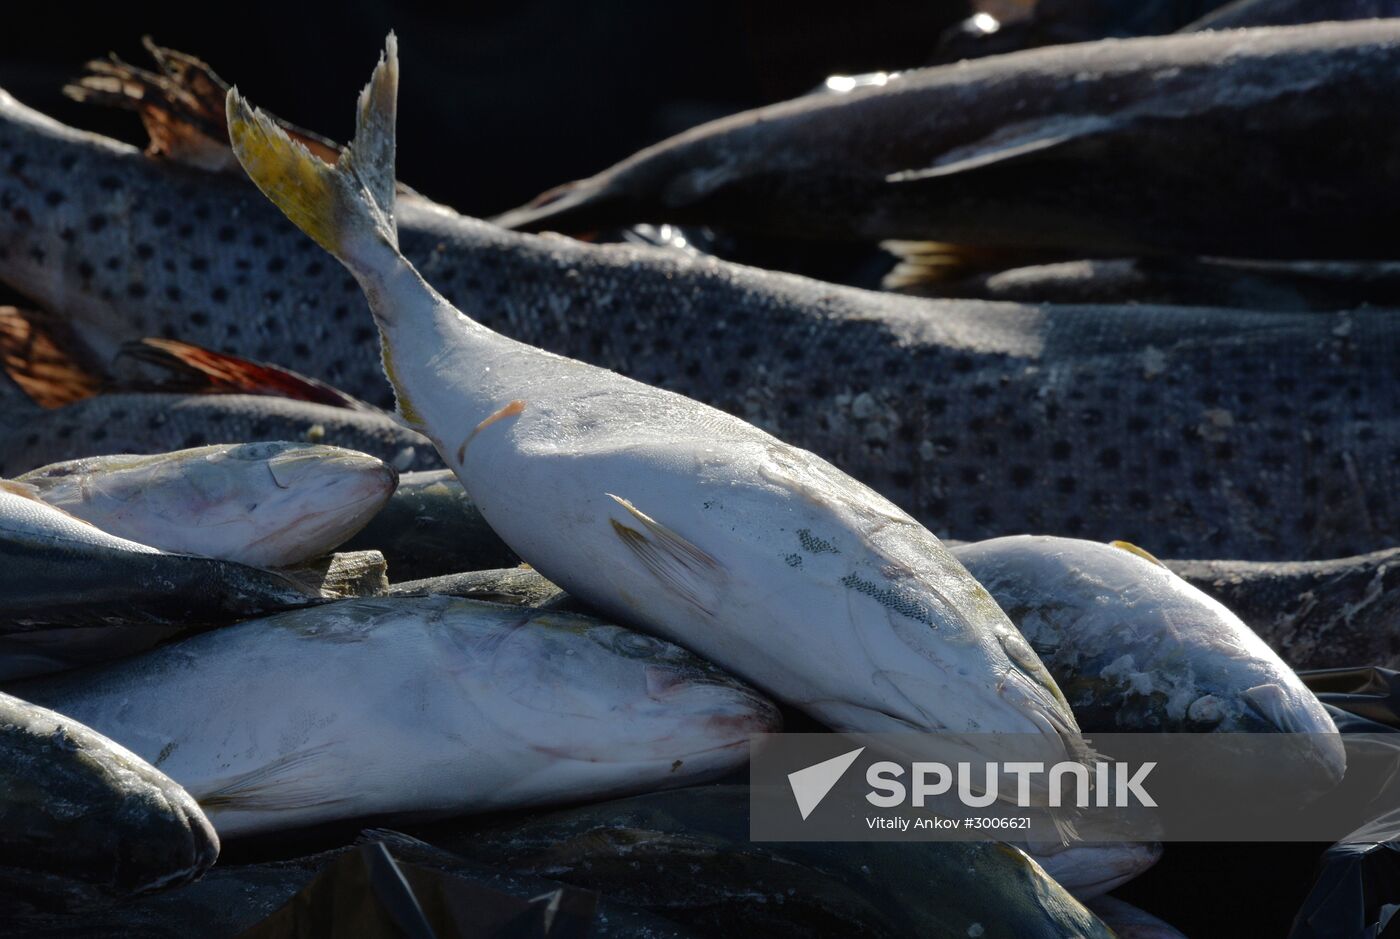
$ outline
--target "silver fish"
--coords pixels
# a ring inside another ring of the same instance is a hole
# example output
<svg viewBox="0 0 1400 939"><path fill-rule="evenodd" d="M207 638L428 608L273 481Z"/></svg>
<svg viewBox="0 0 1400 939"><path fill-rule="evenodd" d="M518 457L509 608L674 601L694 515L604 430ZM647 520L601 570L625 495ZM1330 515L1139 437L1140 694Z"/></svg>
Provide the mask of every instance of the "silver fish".
<svg viewBox="0 0 1400 939"><path fill-rule="evenodd" d="M348 600L215 630L100 669L24 683L17 691L90 723L158 765L198 800L223 838L377 814L447 815L605 796L705 779L744 765L749 735L775 730L778 712L762 697L676 646L577 615L532 611L443 597Z"/></svg>
<svg viewBox="0 0 1400 939"><path fill-rule="evenodd" d="M1120 543L1110 545L1075 539L1022 535L954 546L953 552L1015 622L1064 688L1084 728L1104 732L1196 731L1309 733L1336 744L1325 753L1341 777L1342 753L1335 726L1313 694L1271 648L1223 605L1196 589L1140 549Z"/></svg>
<svg viewBox="0 0 1400 939"><path fill-rule="evenodd" d="M275 442L271 443L214 445L162 454L101 456L54 464L24 474L16 480L31 487L42 500L109 533L170 552L212 557L263 568L292 566L329 553L369 522L394 492L398 474L383 462L355 451L323 446Z"/></svg>

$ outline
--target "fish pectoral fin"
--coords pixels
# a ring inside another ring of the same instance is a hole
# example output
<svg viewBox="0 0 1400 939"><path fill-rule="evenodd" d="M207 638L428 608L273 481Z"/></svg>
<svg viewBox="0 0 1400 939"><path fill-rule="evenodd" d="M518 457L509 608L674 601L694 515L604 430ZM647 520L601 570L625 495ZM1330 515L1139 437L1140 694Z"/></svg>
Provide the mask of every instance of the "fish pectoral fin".
<svg viewBox="0 0 1400 939"><path fill-rule="evenodd" d="M928 241L888 240L880 242L880 248L896 257L897 263L882 279L881 287L885 290L917 293L923 288L944 283L984 271L999 271L1045 260L1041 253L1022 249Z"/></svg>
<svg viewBox="0 0 1400 939"><path fill-rule="evenodd" d="M135 111L141 118L149 139L146 154L208 171L242 173L229 144L225 100L229 86L206 63L190 55L157 45L147 36L142 41L160 71L155 72L126 63L114 55L104 60L92 60L85 67L86 73L63 88L66 96L81 102ZM338 145L320 136L275 118L280 127L314 153L332 164L338 157Z"/></svg>
<svg viewBox="0 0 1400 939"><path fill-rule="evenodd" d="M191 794L205 811L212 814L222 811L291 811L345 802L345 796L336 794L338 785L344 782L341 772L324 758L332 745L324 744L288 754L254 770L229 778L211 789L198 791L192 790Z"/></svg>
<svg viewBox="0 0 1400 939"><path fill-rule="evenodd" d="M38 489L31 484L15 480L0 479L0 492L5 492L37 502L43 502Z"/></svg>
<svg viewBox="0 0 1400 939"><path fill-rule="evenodd" d="M613 494L607 493L640 527L636 528L615 519L611 520L613 531L652 574L668 589L706 614L713 616L727 576L724 566L711 555L680 535L643 513L627 500Z"/></svg>
<svg viewBox="0 0 1400 939"><path fill-rule="evenodd" d="M149 338L124 344L120 353L123 359L155 368L159 374L155 376L118 377L116 390L174 391L198 394L242 394L280 397L353 410L379 412L376 408L329 385L280 366L251 361L175 340Z"/></svg>
<svg viewBox="0 0 1400 939"><path fill-rule="evenodd" d="M971 173L983 169L1004 166L1025 160L1036 159L1075 143L1083 142L1109 126L1105 119L1087 119L1066 127L1063 121L1046 124L1035 123L1025 127L999 132L977 143L950 151L926 167L909 169L888 174L885 181L894 184L911 184Z"/></svg>
<svg viewBox="0 0 1400 939"><path fill-rule="evenodd" d="M1151 553L1140 547L1127 541L1119 540L1115 540L1110 543L1110 546L1131 553L1165 569L1166 565Z"/></svg>
<svg viewBox="0 0 1400 939"><path fill-rule="evenodd" d="M36 404L45 408L57 408L101 394L108 377L70 325L55 315L37 310L10 306L0 306L0 366L13 382Z"/></svg>

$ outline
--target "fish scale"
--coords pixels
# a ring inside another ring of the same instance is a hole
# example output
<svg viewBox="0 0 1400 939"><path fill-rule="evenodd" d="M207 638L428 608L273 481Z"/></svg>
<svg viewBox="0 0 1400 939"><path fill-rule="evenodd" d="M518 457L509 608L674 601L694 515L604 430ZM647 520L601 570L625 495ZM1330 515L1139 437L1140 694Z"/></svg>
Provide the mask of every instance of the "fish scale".
<svg viewBox="0 0 1400 939"><path fill-rule="evenodd" d="M1269 559L1333 557L1395 545L1400 534L1400 452L1394 444L1400 400L1399 312L1370 309L1332 315L1148 306L1042 306L898 297L639 246L591 246L559 238L512 234L418 198L399 199L398 224L403 252L447 299L506 335L712 404L827 459L897 503L935 531L973 540L1026 530L1104 540L1126 538L1164 555ZM0 99L0 281L78 320L85 336L114 344L154 333L290 366L376 404L390 404L369 311L351 280L242 179L162 164L129 147L62 127L7 99Z"/></svg>

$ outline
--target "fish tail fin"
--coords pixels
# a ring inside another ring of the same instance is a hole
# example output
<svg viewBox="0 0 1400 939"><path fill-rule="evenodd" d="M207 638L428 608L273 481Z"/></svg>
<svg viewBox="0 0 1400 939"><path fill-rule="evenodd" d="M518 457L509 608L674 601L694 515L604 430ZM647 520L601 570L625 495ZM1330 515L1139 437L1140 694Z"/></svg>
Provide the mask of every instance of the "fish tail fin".
<svg viewBox="0 0 1400 939"><path fill-rule="evenodd" d="M107 375L95 356L78 338L70 325L55 315L37 310L0 305L0 375L15 385L35 404L43 408L56 408L103 393L107 382ZM5 401L6 408L16 406L17 401ZM0 401L6 398L4 388L0 386Z"/></svg>
<svg viewBox="0 0 1400 939"><path fill-rule="evenodd" d="M249 106L235 88L229 90L226 107L229 133L235 155L253 182L292 222L354 271L386 246L397 254L397 234L394 221L396 100L399 74L396 37L391 33L371 79L359 97L355 137L333 167L293 139L268 115Z"/></svg>

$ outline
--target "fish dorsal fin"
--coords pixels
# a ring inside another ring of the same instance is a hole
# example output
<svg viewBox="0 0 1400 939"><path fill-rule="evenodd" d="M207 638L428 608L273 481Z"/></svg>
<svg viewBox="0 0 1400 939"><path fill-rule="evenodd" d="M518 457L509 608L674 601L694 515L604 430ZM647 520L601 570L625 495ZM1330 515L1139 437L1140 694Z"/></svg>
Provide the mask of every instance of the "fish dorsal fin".
<svg viewBox="0 0 1400 939"><path fill-rule="evenodd" d="M327 766L326 756L333 747L328 743L290 753L255 769L229 778L206 790L191 790L191 794L205 811L213 815L221 811L296 811L345 801L344 787L340 785L342 768Z"/></svg>
<svg viewBox="0 0 1400 939"><path fill-rule="evenodd" d="M116 56L87 62L86 73L63 89L73 100L135 111L140 117L149 137L147 154L209 171L242 173L229 144L225 106L228 85L203 60L156 44L147 36L142 42L160 70L155 72L128 64ZM336 144L318 135L274 118L280 128L321 158L334 164L340 153Z"/></svg>
<svg viewBox="0 0 1400 939"><path fill-rule="evenodd" d="M35 403L44 408L57 408L99 394L103 389L107 376L68 325L58 318L41 311L10 306L0 306L0 365L11 380Z"/></svg>
<svg viewBox="0 0 1400 939"><path fill-rule="evenodd" d="M1165 568L1167 566L1152 554L1139 546L1123 540L1115 540L1110 543L1111 546L1135 555L1160 567Z"/></svg>
<svg viewBox="0 0 1400 939"><path fill-rule="evenodd" d="M1067 144L1084 139L1087 131L1081 129L1065 132L1037 129L1030 133L1002 139L994 139L953 151L956 156L947 155L926 167L910 169L888 174L885 181L894 184L915 183L968 173L993 166L1001 166L1039 156L1062 148ZM1097 127L1095 122L1086 126Z"/></svg>
<svg viewBox="0 0 1400 939"><path fill-rule="evenodd" d="M122 355L139 363L155 367L162 373L155 379L128 379L120 382L121 386L135 390L181 391L194 393L267 395L305 401L354 410L373 411L377 409L329 385L280 366L252 361L175 340L148 338L122 346Z"/></svg>
<svg viewBox="0 0 1400 939"><path fill-rule="evenodd" d="M666 588L708 615L714 615L719 595L727 576L723 564L702 549L639 510L631 502L608 492L609 497L626 511L632 520L642 527L636 528L614 519L611 524L616 535Z"/></svg>

